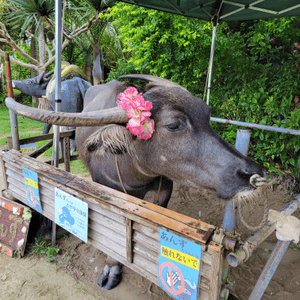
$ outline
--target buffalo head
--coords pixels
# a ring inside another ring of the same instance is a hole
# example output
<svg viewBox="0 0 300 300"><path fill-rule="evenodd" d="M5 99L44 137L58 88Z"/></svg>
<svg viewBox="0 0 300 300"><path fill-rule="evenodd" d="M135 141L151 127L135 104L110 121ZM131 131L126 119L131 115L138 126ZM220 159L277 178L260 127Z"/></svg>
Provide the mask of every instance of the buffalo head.
<svg viewBox="0 0 300 300"><path fill-rule="evenodd" d="M50 73L45 74L45 72L40 73L39 75L33 78L26 79L22 80L12 80L12 87L19 90L32 96L38 97L39 98L43 96L46 96L46 89L48 84L50 80L50 75L53 74L53 71L49 72Z"/></svg>
<svg viewBox="0 0 300 300"><path fill-rule="evenodd" d="M76 128L76 142L80 152L81 158L90 172L94 180L117 189L122 190L115 163L115 157L117 156L122 177L128 193L140 197L153 187L153 182L161 176L168 179L167 183L174 181L189 187L202 187L214 190L220 198L229 199L246 191L250 193L255 189L250 185L250 177L254 174L264 175L264 169L247 157L241 154L213 130L210 125L210 109L204 101L194 96L184 88L168 80L148 75L127 75L122 77L151 81L144 89L137 87L143 94L144 100L152 102L153 107L151 111L155 124L155 130L152 137L148 140L140 140L131 135L125 127L128 118L125 111L116 106L118 94L133 85L123 82L113 81L107 84L92 87L87 91L84 103L84 111L80 114L73 114L38 111L32 108L26 113L27 117L46 122L66 126L98 126Z"/></svg>

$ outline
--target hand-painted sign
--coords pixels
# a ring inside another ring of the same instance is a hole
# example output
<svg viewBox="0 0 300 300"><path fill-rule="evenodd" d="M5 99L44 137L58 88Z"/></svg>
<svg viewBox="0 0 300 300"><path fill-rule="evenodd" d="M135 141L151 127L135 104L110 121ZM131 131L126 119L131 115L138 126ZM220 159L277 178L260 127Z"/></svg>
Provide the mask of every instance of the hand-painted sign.
<svg viewBox="0 0 300 300"><path fill-rule="evenodd" d="M23 256L26 244L29 226L31 218L31 212L29 208L0 196L0 251L5 253L10 256L12 256L14 251L20 251L21 256Z"/></svg>
<svg viewBox="0 0 300 300"><path fill-rule="evenodd" d="M57 188L55 188L55 223L67 230L85 242L87 242L88 234L88 204L80 200Z"/></svg>
<svg viewBox="0 0 300 300"><path fill-rule="evenodd" d="M22 153L28 155L34 152L35 150L36 152L37 147L36 143L28 143L30 144L25 144L20 146L20 149Z"/></svg>
<svg viewBox="0 0 300 300"><path fill-rule="evenodd" d="M158 274L160 286L176 299L181 300L197 300L198 283L201 260L201 246L178 236L161 229L160 232L160 252Z"/></svg>
<svg viewBox="0 0 300 300"><path fill-rule="evenodd" d="M26 203L31 207L38 211L38 212L43 213L43 212L40 201L38 183L38 174L26 168L22 167L24 176L25 178L25 189Z"/></svg>

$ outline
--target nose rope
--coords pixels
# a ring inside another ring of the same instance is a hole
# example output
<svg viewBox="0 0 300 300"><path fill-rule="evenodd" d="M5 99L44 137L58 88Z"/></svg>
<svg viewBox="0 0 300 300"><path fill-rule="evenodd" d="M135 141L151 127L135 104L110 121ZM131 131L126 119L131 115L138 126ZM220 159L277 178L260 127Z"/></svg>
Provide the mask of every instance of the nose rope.
<svg viewBox="0 0 300 300"><path fill-rule="evenodd" d="M129 194L127 192L123 181L121 175L118 162L117 155L115 155L115 162L117 174L121 185L125 194ZM160 176L159 187L158 186L157 197L156 202L153 202L154 204L158 204L159 202L159 198L161 190L162 184L162 176Z"/></svg>
<svg viewBox="0 0 300 300"><path fill-rule="evenodd" d="M261 195L265 198L264 205L264 215L262 220L260 224L256 226L253 226L249 225L245 219L242 208L242 200L240 203L239 201L238 210L240 218L241 221L246 228L252 231L257 231L259 230L266 225L269 215L269 208L267 196L267 187L272 183L267 183L265 177L261 177L260 175L256 174L255 174L251 176L250 180L250 184L256 188L261 190Z"/></svg>

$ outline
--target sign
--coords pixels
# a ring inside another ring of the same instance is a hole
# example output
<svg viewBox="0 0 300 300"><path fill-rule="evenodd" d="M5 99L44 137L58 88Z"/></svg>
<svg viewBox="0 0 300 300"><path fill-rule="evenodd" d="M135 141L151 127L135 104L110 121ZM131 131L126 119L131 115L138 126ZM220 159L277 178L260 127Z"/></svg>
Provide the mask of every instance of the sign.
<svg viewBox="0 0 300 300"><path fill-rule="evenodd" d="M67 230L85 242L87 242L88 234L88 204L80 200L57 188L55 188L55 223Z"/></svg>
<svg viewBox="0 0 300 300"><path fill-rule="evenodd" d="M197 300L198 283L201 263L201 246L164 230L160 229L160 253L158 271L159 283L161 287L176 299L183 300Z"/></svg>
<svg viewBox="0 0 300 300"><path fill-rule="evenodd" d="M29 208L0 196L0 251L7 254L7 255L12 256L15 251L20 251L20 255L23 256L25 249L31 216L31 212Z"/></svg>
<svg viewBox="0 0 300 300"><path fill-rule="evenodd" d="M30 143L28 144L20 145L20 149L23 154L29 155L33 153L33 152L37 150L37 146L36 143Z"/></svg>
<svg viewBox="0 0 300 300"><path fill-rule="evenodd" d="M24 167L22 167L24 176L25 178L25 189L26 203L31 207L38 211L38 212L43 213L43 212L40 201L38 185L38 174Z"/></svg>

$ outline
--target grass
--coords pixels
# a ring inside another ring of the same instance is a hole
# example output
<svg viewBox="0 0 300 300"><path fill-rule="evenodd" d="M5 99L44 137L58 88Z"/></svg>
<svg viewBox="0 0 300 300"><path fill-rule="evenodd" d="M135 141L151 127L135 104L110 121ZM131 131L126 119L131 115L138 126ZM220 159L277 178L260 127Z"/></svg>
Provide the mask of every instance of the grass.
<svg viewBox="0 0 300 300"><path fill-rule="evenodd" d="M44 256L46 257L46 261L49 262L53 263L56 259L57 254L59 253L60 249L56 247L51 245L50 243L45 241L40 238L35 238L35 242L30 246L32 246L32 250L31 254L40 256Z"/></svg>
<svg viewBox="0 0 300 300"><path fill-rule="evenodd" d="M19 137L24 138L35 136L42 134L44 124L40 122L34 121L27 118L21 116L17 116L18 123ZM0 145L4 146L6 145L7 137L11 136L10 119L9 114L9 110L4 103L0 103L0 118L1 122L0 129ZM70 161L71 169L71 173L79 174L84 177L90 176L82 162L80 160ZM50 159L52 156L52 148L45 151L44 155ZM41 141L36 144L38 149L49 141ZM64 169L64 164L60 164L60 168Z"/></svg>
<svg viewBox="0 0 300 300"><path fill-rule="evenodd" d="M20 138L23 138L38 135L36 134L42 133L43 129L43 123L31 120L24 117L18 116L17 117L19 134ZM0 145L5 145L8 136L11 136L10 120L9 113L9 109L7 108L5 104L1 103L0 106L0 118L1 122L0 129Z"/></svg>

